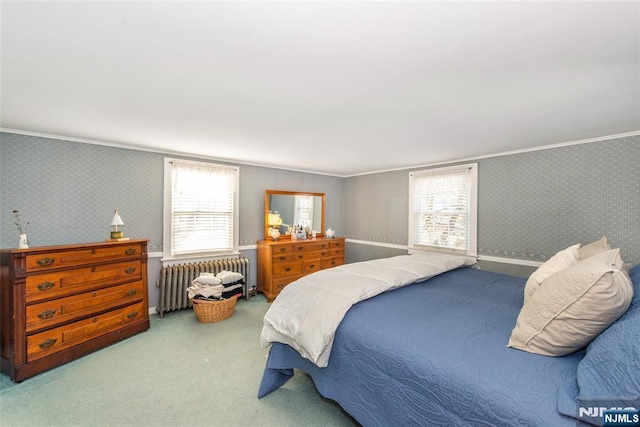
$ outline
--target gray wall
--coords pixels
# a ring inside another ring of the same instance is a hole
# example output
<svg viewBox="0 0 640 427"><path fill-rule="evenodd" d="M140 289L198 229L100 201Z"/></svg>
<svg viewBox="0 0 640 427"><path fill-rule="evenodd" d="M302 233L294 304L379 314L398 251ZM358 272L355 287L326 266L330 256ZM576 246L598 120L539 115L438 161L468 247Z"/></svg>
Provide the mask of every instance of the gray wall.
<svg viewBox="0 0 640 427"><path fill-rule="evenodd" d="M572 244L592 242L606 234L613 247L620 247L625 262L640 262L640 135L621 138L487 158L478 160L479 177L478 210L478 251L480 255L536 261L544 261L558 251ZM345 227L344 235L348 238L399 245L408 245L408 190L410 169L346 178L344 187ZM362 244L357 258L375 258L375 249Z"/></svg>
<svg viewBox="0 0 640 427"><path fill-rule="evenodd" d="M621 248L625 262L640 262L640 150L640 135L518 154L479 159L479 224L478 246L480 255L542 261L570 244L591 242L606 234L613 246ZM125 223L125 236L150 239L149 252L162 251L163 154L0 132L0 248L17 246L17 232L10 212L15 208L23 212L23 219L30 222L29 241L31 246L97 241L107 239L114 207L118 208ZM240 246L250 246L263 237L264 190L269 189L326 193L326 225L347 238L400 246L408 244L408 169L404 170L343 178L238 164L240 168ZM398 248L348 243L346 253L347 263L407 252ZM150 260L150 307L157 303L156 278L160 260ZM255 249L242 251L252 262L251 285L255 284ZM501 270L495 265L485 261L486 268Z"/></svg>
<svg viewBox="0 0 640 427"><path fill-rule="evenodd" d="M118 209L125 224L123 229L127 237L150 239L149 252L162 252L163 210L163 179L164 157L172 155L1 132L0 137L0 248L16 247L18 236L11 212L16 209L22 213L23 222L30 222L28 237L30 246L37 246L102 241L108 237L114 208ZM326 222L340 233L343 229L343 178L245 165L240 164L240 233L239 238L241 247L255 245L256 241L264 237L264 192L268 189L294 191L321 192L326 194ZM157 298L156 283L160 261L151 259L149 265L149 281L150 307L156 306ZM255 250L244 250L243 254L253 261L251 283L255 286Z"/></svg>

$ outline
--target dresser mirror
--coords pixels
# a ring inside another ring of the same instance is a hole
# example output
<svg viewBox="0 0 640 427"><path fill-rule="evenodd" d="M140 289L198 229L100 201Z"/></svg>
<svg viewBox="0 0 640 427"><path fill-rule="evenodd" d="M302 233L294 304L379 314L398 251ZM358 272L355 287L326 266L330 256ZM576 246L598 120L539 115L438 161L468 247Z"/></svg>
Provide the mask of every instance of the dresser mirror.
<svg viewBox="0 0 640 427"><path fill-rule="evenodd" d="M291 238L290 233L293 226L299 225L316 231L318 236L324 235L325 219L325 193L317 193L271 190L266 190L265 195L264 228L265 234L265 238L272 238L270 228L278 228L280 234L279 238ZM279 214L279 220L274 221L274 213ZM269 226L270 218L273 225Z"/></svg>

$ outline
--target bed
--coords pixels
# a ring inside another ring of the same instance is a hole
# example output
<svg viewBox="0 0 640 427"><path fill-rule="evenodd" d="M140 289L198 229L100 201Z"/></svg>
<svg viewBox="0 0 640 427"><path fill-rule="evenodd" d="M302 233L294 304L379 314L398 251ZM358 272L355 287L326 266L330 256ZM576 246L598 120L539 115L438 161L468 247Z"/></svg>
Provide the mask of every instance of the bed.
<svg viewBox="0 0 640 427"><path fill-rule="evenodd" d="M260 398L278 389L299 369L309 374L321 395L335 401L359 423L365 426L406 425L480 426L511 425L547 426L575 426L583 421L598 424L600 417L591 406L639 405L640 383L635 378L640 370L640 267L631 268L630 275L636 291L633 302L623 316L585 348L560 357L551 357L506 347L523 304L523 292L527 279L498 274L463 265L421 281L387 291L356 303L348 309L335 331L329 360L323 368L284 342L272 342L258 394ZM602 400L607 398L623 399L623 402Z"/></svg>

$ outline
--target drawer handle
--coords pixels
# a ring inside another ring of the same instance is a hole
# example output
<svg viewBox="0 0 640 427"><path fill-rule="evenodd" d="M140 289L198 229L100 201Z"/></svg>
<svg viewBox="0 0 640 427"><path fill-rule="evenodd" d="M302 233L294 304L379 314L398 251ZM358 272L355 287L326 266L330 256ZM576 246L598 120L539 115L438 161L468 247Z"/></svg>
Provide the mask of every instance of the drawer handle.
<svg viewBox="0 0 640 427"><path fill-rule="evenodd" d="M138 290L136 289L131 289L126 292L127 297L128 296L132 296L137 294Z"/></svg>
<svg viewBox="0 0 640 427"><path fill-rule="evenodd" d="M54 264L55 260L54 258L45 257L36 261L38 265L43 266L49 266L53 264Z"/></svg>
<svg viewBox="0 0 640 427"><path fill-rule="evenodd" d="M286 260L286 257L285 256L281 256L279 259L282 261Z"/></svg>
<svg viewBox="0 0 640 427"><path fill-rule="evenodd" d="M42 291L48 290L53 288L55 285L55 283L48 281L47 281L38 285L37 288Z"/></svg>
<svg viewBox="0 0 640 427"><path fill-rule="evenodd" d="M290 267L286 267L284 270L287 272L291 271L291 268Z"/></svg>
<svg viewBox="0 0 640 427"><path fill-rule="evenodd" d="M283 283L277 285L279 286L276 286L280 289L284 288L285 284L281 284Z"/></svg>
<svg viewBox="0 0 640 427"><path fill-rule="evenodd" d="M130 267L125 270L125 273L130 274L134 273L136 270L136 268L132 267Z"/></svg>
<svg viewBox="0 0 640 427"><path fill-rule="evenodd" d="M133 311L131 312L127 315L128 319L132 319L136 317L137 317L138 313L137 311Z"/></svg>
<svg viewBox="0 0 640 427"><path fill-rule="evenodd" d="M298 259L303 259L304 257L304 255L298 255Z"/></svg>
<svg viewBox="0 0 640 427"><path fill-rule="evenodd" d="M312 269L315 268L316 265L315 264L311 264L309 267Z"/></svg>
<svg viewBox="0 0 640 427"><path fill-rule="evenodd" d="M57 339L55 338L50 338L46 340L39 344L39 346L41 349L45 349L50 347L54 345L57 341Z"/></svg>
<svg viewBox="0 0 640 427"><path fill-rule="evenodd" d="M326 248L326 244L322 244L321 247L322 249Z"/></svg>
<svg viewBox="0 0 640 427"><path fill-rule="evenodd" d="M56 310L46 310L41 313L40 313L36 316L41 319L48 319L54 316L56 312Z"/></svg>
<svg viewBox="0 0 640 427"><path fill-rule="evenodd" d="M336 263L336 261L332 261L331 264L331 265L335 265Z"/></svg>
<svg viewBox="0 0 640 427"><path fill-rule="evenodd" d="M280 248L281 253L282 252L285 252L286 250L286 248Z"/></svg>
<svg viewBox="0 0 640 427"><path fill-rule="evenodd" d="M92 272L96 272L96 267L91 267L90 271Z"/></svg>
<svg viewBox="0 0 640 427"><path fill-rule="evenodd" d="M326 252L321 252L321 256L324 257L326 254Z"/></svg>
<svg viewBox="0 0 640 427"><path fill-rule="evenodd" d="M126 255L134 255L136 251L136 250L132 248L129 248L124 251Z"/></svg>
<svg viewBox="0 0 640 427"><path fill-rule="evenodd" d="M298 247L299 252L300 251L303 251L304 249L304 247Z"/></svg>

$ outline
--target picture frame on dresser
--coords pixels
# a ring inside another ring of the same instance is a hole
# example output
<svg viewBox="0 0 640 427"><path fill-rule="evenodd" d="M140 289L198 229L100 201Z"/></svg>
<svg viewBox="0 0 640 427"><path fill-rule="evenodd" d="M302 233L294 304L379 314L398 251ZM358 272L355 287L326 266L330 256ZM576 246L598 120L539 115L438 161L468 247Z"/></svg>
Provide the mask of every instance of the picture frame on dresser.
<svg viewBox="0 0 640 427"><path fill-rule="evenodd" d="M147 239L132 239L128 241L90 243L0 250L0 371L18 382L149 329L147 270Z"/></svg>

